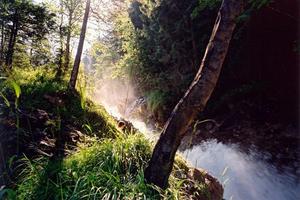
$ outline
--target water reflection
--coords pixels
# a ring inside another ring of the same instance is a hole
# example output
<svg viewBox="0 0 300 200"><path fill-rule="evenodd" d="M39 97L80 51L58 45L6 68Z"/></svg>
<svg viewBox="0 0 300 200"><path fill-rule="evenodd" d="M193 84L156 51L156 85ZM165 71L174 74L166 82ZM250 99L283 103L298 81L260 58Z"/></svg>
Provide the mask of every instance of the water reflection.
<svg viewBox="0 0 300 200"><path fill-rule="evenodd" d="M278 170L275 166L265 161L264 157L267 156L258 152L254 149L251 149L248 154L241 152L237 145L230 145L224 144L215 140L210 140L194 146L190 149L183 150L182 153L186 159L190 161L192 165L206 169L213 175L218 178L221 182L225 182L225 190L224 197L225 199L244 200L293 200L300 199L300 195L299 180L296 174L291 173L289 168ZM228 168L227 172L222 175L225 168Z"/></svg>

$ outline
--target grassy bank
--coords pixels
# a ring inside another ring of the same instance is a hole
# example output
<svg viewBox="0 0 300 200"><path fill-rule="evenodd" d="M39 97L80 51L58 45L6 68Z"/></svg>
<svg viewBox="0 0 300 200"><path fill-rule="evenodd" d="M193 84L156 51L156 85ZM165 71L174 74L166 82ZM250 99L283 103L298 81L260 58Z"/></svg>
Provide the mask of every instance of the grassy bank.
<svg viewBox="0 0 300 200"><path fill-rule="evenodd" d="M171 187L166 191L160 191L156 188L145 183L143 174L143 170L146 165L150 155L150 147L148 141L145 140L142 135L138 134L112 139L103 139L95 141L90 147L83 147L76 153L61 160L38 159L33 161L26 159L24 163L26 165L20 177L20 181L17 187L16 192L18 199L158 199L162 197L169 199L179 199L183 192L181 189L183 182L172 177L171 182Z"/></svg>
<svg viewBox="0 0 300 200"><path fill-rule="evenodd" d="M209 193L204 182L193 181L188 178L188 169L185 163L177 159L168 190L163 191L156 187L145 182L143 171L146 167L152 151L152 146L140 132L126 134L117 129L115 120L108 115L101 106L97 106L85 98L83 93L79 94L68 92L66 82L55 80L52 71L28 69L26 73L16 70L1 81L2 89L2 101L7 103L2 106L4 119L1 124L14 131L17 141L18 149L11 152L10 158L16 158L14 163L7 166L14 171L13 176L7 188L0 190L0 197L7 199L163 199L191 199L196 196L208 199Z"/></svg>

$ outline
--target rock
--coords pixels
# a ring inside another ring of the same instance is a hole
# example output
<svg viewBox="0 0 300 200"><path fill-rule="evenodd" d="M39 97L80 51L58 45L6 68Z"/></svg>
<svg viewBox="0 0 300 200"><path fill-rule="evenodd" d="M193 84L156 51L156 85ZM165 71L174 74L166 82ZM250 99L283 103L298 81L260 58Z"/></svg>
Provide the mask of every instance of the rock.
<svg viewBox="0 0 300 200"><path fill-rule="evenodd" d="M35 117L36 118L40 121L43 121L44 122L50 119L48 114L45 110L37 109L37 111L36 109L34 113L33 113Z"/></svg>
<svg viewBox="0 0 300 200"><path fill-rule="evenodd" d="M135 133L136 131L136 130L132 123L126 120L122 119L118 120L117 119L117 124L118 130L119 128L122 132L129 133Z"/></svg>
<svg viewBox="0 0 300 200"><path fill-rule="evenodd" d="M47 94L46 94L42 97L52 104L59 106L63 106L64 104L63 100L59 97L57 96L51 96Z"/></svg>
<svg viewBox="0 0 300 200"><path fill-rule="evenodd" d="M188 174L188 178L190 178L192 180L197 181L201 183L205 183L208 187L208 190L210 194L210 200L222 200L223 198L224 189L218 180L209 174L205 170L196 168L190 168Z"/></svg>

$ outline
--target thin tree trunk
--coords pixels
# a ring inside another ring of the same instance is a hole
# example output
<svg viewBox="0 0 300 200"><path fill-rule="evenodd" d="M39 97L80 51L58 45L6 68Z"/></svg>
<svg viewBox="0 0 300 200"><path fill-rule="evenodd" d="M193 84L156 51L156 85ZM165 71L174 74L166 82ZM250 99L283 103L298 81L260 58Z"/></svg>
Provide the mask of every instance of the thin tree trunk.
<svg viewBox="0 0 300 200"><path fill-rule="evenodd" d="M56 79L60 79L62 75L63 61L63 55L64 51L63 42L63 6L61 0L60 2L60 9L61 15L59 29L60 45L60 50L59 54L58 67L56 75Z"/></svg>
<svg viewBox="0 0 300 200"><path fill-rule="evenodd" d="M65 71L69 68L70 62L70 45L72 30L72 28L73 14L74 13L70 12L68 23L68 29L67 33L66 46L65 57L65 61L64 65L65 67Z"/></svg>
<svg viewBox="0 0 300 200"><path fill-rule="evenodd" d="M33 64L33 57L32 59L33 55L33 45L34 45L32 41L30 48L29 55L29 60L31 67Z"/></svg>
<svg viewBox="0 0 300 200"><path fill-rule="evenodd" d="M220 9L203 59L196 77L183 97L176 106L167 122L161 135L155 147L149 164L145 171L145 177L147 181L156 185L164 189L168 184L168 179L172 169L175 155L179 145L185 133L195 118L197 114L203 110L215 87L223 64L236 23L236 19L244 11L244 0L223 0L222 4Z"/></svg>
<svg viewBox="0 0 300 200"><path fill-rule="evenodd" d="M1 39L0 54L0 65L2 65L4 56L4 22L2 19L1 26Z"/></svg>
<svg viewBox="0 0 300 200"><path fill-rule="evenodd" d="M84 17L81 31L80 38L78 46L77 52L74 63L73 69L71 74L70 83L69 81L69 86L71 89L75 89L76 82L78 74L80 62L81 61L81 57L84 43L86 30L87 26L88 19L90 8L90 0L87 0L86 5Z"/></svg>
<svg viewBox="0 0 300 200"><path fill-rule="evenodd" d="M17 36L19 27L18 16L17 10L14 17L13 27L12 25L12 27L9 42L7 52L6 59L6 63L5 63L10 69L12 66L12 61L14 52L14 48L16 41Z"/></svg>

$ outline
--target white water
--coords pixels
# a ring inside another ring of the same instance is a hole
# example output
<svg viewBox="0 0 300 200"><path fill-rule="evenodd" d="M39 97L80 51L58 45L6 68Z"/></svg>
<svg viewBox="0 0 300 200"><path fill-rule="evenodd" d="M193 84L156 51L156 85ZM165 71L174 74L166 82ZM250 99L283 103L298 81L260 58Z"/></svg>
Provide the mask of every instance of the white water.
<svg viewBox="0 0 300 200"><path fill-rule="evenodd" d="M264 161L263 157L266 156L259 152L250 149L249 154L240 151L237 145L228 145L218 142L215 140L210 140L194 146L190 149L186 149L182 153L186 159L190 161L195 167L200 167L208 170L210 174L218 178L222 182L226 182L224 186L225 190L224 199L243 200L293 200L300 199L299 178L294 174L289 172L289 169L284 169L280 171L273 165ZM222 174L227 167L226 173Z"/></svg>
<svg viewBox="0 0 300 200"><path fill-rule="evenodd" d="M265 156L261 153L251 149L249 155L239 150L239 149L235 144L229 145L220 143L215 140L210 140L194 146L190 149L187 149L180 152L183 156L192 166L206 169L209 173L218 178L219 181L223 183L224 189L224 198L227 200L293 200L300 199L299 178L294 174L290 173L288 169L281 172L274 166L260 158ZM154 142L158 140L159 134L154 132L140 119L130 118L128 114L126 117L119 112L117 107L104 105L109 113L114 116L119 118L123 118L129 121L150 140ZM223 173L227 167L226 173Z"/></svg>

